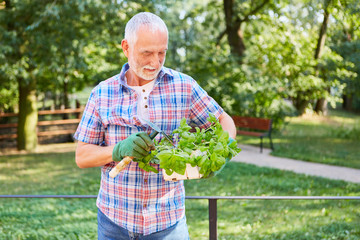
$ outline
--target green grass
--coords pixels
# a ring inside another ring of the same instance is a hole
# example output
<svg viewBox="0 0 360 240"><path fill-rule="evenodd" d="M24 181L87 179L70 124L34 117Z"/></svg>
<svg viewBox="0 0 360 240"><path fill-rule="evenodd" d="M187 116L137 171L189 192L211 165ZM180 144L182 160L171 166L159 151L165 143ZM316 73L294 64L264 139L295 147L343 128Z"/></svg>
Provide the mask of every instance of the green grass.
<svg viewBox="0 0 360 240"><path fill-rule="evenodd" d="M97 239L97 228L95 199L0 199L0 239ZM65 153L50 153L8 156L4 156L0 157L0 194L56 194L60 195L65 194L91 194L96 195L99 187L100 171L98 168L86 169L79 169L76 165L74 159L74 152L67 152Z"/></svg>
<svg viewBox="0 0 360 240"><path fill-rule="evenodd" d="M308 200L218 200L218 231L219 239L341 239L360 239L360 202L355 200ZM96 239L97 228L95 199L0 199L0 239ZM258 167L240 163L230 162L219 176L211 179L186 181L186 195L201 196L210 195L233 196L240 195L265 196L285 195L360 196L360 185L341 181L336 181L296 174L278 170ZM8 156L0 156L0 194L97 194L100 177L100 169L78 169L74 161L74 151L65 153L50 153ZM186 215L191 239L208 239L208 212L206 200L186 200Z"/></svg>
<svg viewBox="0 0 360 240"><path fill-rule="evenodd" d="M304 200L300 201L296 200L218 200L219 239L360 239L359 227L360 219L359 201L328 201L318 200L310 201ZM273 196L278 195L302 196L360 195L360 186L339 181L332 181L320 178L316 178L273 169L255 167L250 165L231 162L218 177L206 181L198 180L186 181L186 187L187 195L256 196ZM204 213L207 209L207 201L187 200L187 213L190 231L196 239L208 239L206 230L208 218ZM199 224L196 216L202 216Z"/></svg>
<svg viewBox="0 0 360 240"><path fill-rule="evenodd" d="M331 111L329 116L325 116L308 115L301 117L293 117L287 119L288 123L282 130L273 134L273 139L275 150L271 154L275 156L286 157L301 160L328 164L356 168L360 169L360 156L359 152L360 140L360 115L339 111ZM244 144L259 145L260 140L258 138L238 136L238 142ZM269 143L268 139L264 139L265 147L269 147Z"/></svg>

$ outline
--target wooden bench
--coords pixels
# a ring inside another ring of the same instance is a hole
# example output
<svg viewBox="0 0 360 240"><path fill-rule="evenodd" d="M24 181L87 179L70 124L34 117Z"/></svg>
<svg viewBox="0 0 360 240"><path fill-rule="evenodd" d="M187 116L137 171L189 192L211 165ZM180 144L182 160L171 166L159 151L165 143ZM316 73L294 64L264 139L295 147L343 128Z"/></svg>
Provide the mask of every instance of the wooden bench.
<svg viewBox="0 0 360 240"><path fill-rule="evenodd" d="M262 154L263 144L263 137L268 137L270 141L270 145L272 150L274 150L274 149L271 136L272 126L272 120L270 119L260 118L250 117L236 116L232 116L233 119L237 128L237 134L242 135L258 137L260 138L260 151Z"/></svg>

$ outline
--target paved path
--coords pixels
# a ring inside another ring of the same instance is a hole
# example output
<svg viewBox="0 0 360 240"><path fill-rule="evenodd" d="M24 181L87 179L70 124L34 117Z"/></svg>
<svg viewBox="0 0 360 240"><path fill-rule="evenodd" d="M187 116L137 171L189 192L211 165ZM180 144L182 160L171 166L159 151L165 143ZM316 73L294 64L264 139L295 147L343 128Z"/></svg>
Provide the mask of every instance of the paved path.
<svg viewBox="0 0 360 240"><path fill-rule="evenodd" d="M355 169L349 168L316 163L302 161L272 156L270 154L271 149L263 149L263 153L260 153L259 147L252 146L246 145L239 145L242 150L232 161L242 162L259 166L274 168L292 171L296 173L300 173L309 175L318 176L331 179L342 180L351 182L356 183L360 183L360 169Z"/></svg>

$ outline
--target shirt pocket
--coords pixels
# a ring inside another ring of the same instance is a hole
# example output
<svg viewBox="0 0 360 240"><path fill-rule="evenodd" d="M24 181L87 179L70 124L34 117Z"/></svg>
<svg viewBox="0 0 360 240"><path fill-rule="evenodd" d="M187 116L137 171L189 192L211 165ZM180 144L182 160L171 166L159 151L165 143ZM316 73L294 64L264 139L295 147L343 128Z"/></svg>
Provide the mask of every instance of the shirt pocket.
<svg viewBox="0 0 360 240"><path fill-rule="evenodd" d="M100 114L105 128L109 127L111 125L125 126L129 126L134 124L134 119L133 119L136 115L136 103L134 104L114 104L114 105L104 109L101 109Z"/></svg>

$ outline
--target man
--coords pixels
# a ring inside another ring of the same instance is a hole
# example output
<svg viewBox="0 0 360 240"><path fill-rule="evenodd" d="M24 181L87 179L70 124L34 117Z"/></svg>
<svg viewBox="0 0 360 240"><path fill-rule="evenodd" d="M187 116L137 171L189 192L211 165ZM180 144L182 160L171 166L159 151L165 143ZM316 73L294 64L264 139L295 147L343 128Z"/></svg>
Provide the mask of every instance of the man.
<svg viewBox="0 0 360 240"><path fill-rule="evenodd" d="M147 155L154 144L148 135L151 131L150 127L140 120L146 119L156 124L164 131L169 134L179 126L182 118L186 117L188 122L203 128L208 127L210 123L206 120L209 112L213 113L219 120L224 130L229 131L230 137L235 138L236 133L235 126L231 118L191 77L163 66L168 45L168 31L164 22L156 15L149 13L139 13L129 20L126 26L124 39L121 44L124 53L128 60L119 74L101 83L92 90L81 121L75 134L78 143L76 151L76 163L80 168L101 167L101 183L97 200L98 212L98 239L189 239L185 215L185 195L183 181L173 182L163 181L162 170L157 174L140 169L137 162L132 162L113 179L109 177L109 171L125 156L131 156L137 158L141 158ZM156 138L158 141L162 137L160 133ZM155 168L159 169L159 165L153 164Z"/></svg>

